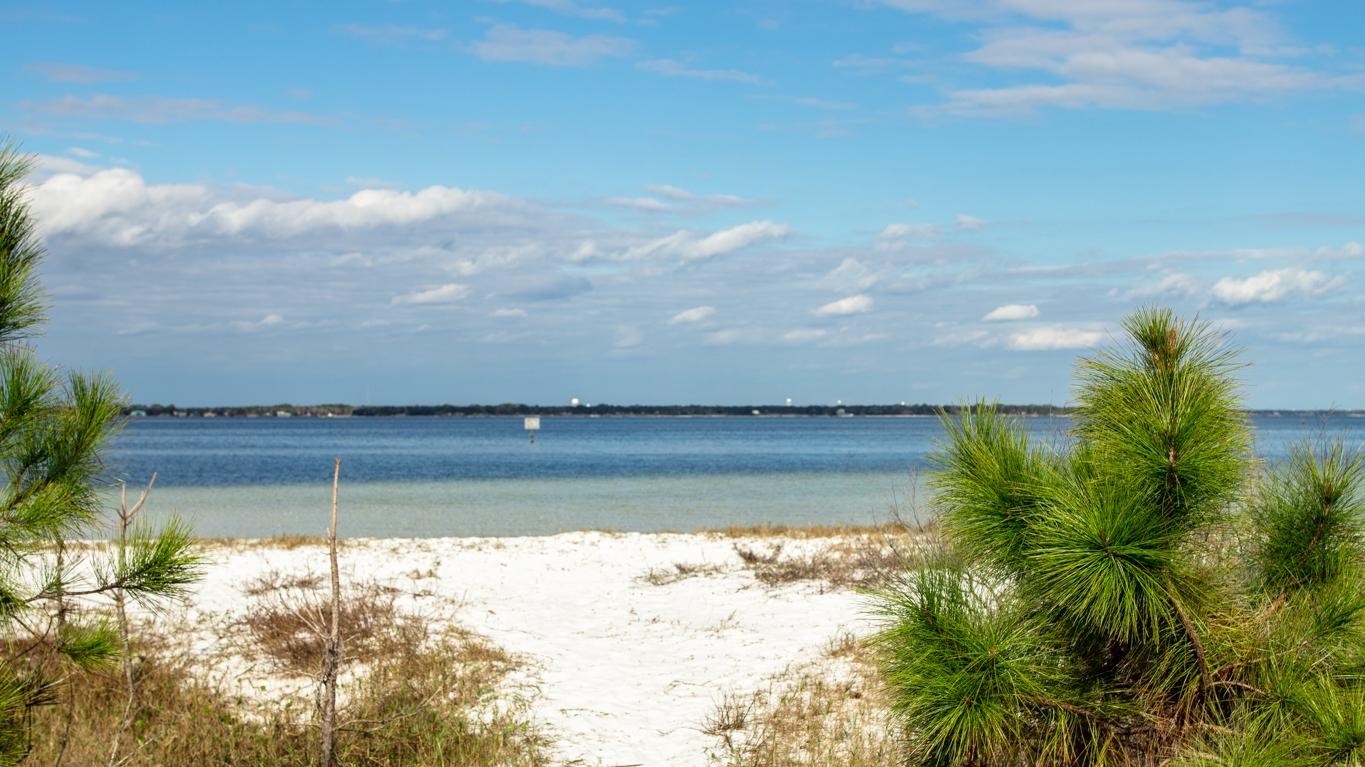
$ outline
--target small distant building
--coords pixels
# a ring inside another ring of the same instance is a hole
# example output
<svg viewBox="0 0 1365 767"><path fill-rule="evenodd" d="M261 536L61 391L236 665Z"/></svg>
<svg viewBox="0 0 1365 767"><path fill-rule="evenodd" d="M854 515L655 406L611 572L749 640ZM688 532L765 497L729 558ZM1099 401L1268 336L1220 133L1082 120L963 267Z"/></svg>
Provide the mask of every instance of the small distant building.
<svg viewBox="0 0 1365 767"><path fill-rule="evenodd" d="M203 418L216 418L218 414L213 411L205 411L202 415Z"/></svg>
<svg viewBox="0 0 1365 767"><path fill-rule="evenodd" d="M147 414L145 410L138 409L130 411L129 416L132 417L146 417Z"/></svg>
<svg viewBox="0 0 1365 767"><path fill-rule="evenodd" d="M293 413L291 411L283 410L276 410L275 413L275 417L280 418L288 418L293 417Z"/></svg>

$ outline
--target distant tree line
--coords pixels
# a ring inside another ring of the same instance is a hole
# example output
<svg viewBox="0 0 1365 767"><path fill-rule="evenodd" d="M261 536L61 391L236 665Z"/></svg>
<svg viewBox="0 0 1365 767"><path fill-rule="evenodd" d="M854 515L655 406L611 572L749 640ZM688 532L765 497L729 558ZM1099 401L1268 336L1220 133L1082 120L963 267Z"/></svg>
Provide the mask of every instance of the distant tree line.
<svg viewBox="0 0 1365 767"><path fill-rule="evenodd" d="M124 410L125 415L156 417L408 417L513 417L522 416L573 417L596 416L817 416L934 416L945 412L953 416L961 412L961 405L916 404L826 405L787 406L783 405L628 405L594 404L590 406L536 405L521 403L358 406L338 403L309 405L287 404L216 407L178 407L173 404L128 405ZM1044 416L1071 415L1072 407L1044 404L998 405L998 411L1007 415ZM1360 411L1322 410L1257 410L1254 414L1281 414L1318 419L1331 415L1357 415Z"/></svg>

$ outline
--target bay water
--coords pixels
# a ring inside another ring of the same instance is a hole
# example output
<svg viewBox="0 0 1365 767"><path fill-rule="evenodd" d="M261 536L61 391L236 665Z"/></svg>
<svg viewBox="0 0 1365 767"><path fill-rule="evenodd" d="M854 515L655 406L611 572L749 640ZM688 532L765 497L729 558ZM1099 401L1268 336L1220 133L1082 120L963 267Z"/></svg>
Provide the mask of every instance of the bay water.
<svg viewBox="0 0 1365 767"><path fill-rule="evenodd" d="M574 530L679 531L750 525L876 524L900 517L922 519L929 457L942 434L938 420L930 417L603 417L544 418L534 445L519 418L298 418L132 419L107 454L111 474L128 482L131 495L156 471L157 483L147 507L150 517L181 516L203 537L254 537L323 534L328 514L333 457L342 458L341 533L345 536L425 537L542 535ZM1356 446L1365 435L1365 419L1342 416L1316 417L1260 415L1253 417L1258 455L1272 462L1283 457L1290 443L1337 435ZM1058 443L1066 440L1067 418L1034 417L1022 419L1035 438Z"/></svg>

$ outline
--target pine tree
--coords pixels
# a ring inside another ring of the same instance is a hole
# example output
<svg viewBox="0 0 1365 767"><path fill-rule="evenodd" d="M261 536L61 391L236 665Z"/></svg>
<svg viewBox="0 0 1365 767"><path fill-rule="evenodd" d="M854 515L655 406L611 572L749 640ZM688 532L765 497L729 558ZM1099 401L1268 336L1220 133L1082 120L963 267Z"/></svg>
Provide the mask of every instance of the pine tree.
<svg viewBox="0 0 1365 767"><path fill-rule="evenodd" d="M1359 765L1365 763L1365 517L1361 457L1339 444L1304 444L1268 473L1256 463L1236 381L1237 357L1207 324L1180 320L1167 310L1148 309L1125 319L1126 345L1080 361L1076 413L1068 437L1056 445L1034 444L1021 424L982 402L944 419L946 437L937 455L933 504L943 533L942 550L877 597L885 625L878 638L897 723L906 738L906 764L971 767L1029 765Z"/></svg>
<svg viewBox="0 0 1365 767"><path fill-rule="evenodd" d="M5 633L0 652L0 765L17 763L28 753L27 721L31 708L60 700L62 680L116 662L123 646L118 632L95 601L116 591L150 606L178 594L197 577L198 563L186 528L175 521L156 531L140 527L131 534L122 555L88 554L66 542L97 532L105 471L100 454L120 424L124 398L110 376L65 372L41 363L28 343L44 320L44 302L36 271L44 255L26 199L24 181L32 163L10 143L0 146L0 466L5 484L0 494L0 629Z"/></svg>

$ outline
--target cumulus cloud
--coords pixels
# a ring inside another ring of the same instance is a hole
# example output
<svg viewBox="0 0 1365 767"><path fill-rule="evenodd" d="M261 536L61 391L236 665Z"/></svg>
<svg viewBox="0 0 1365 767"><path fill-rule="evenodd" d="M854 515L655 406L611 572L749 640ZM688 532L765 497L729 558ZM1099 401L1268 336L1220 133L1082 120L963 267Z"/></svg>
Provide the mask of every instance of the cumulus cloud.
<svg viewBox="0 0 1365 767"><path fill-rule="evenodd" d="M1264 271L1242 279L1227 277L1220 279L1213 285L1212 292L1216 299L1226 304L1234 306L1255 303L1267 303L1280 300L1291 295L1318 296L1340 286L1344 279L1331 277L1322 272L1291 267Z"/></svg>
<svg viewBox="0 0 1365 767"><path fill-rule="evenodd" d="M1105 333L1093 329L1057 326L1031 329L1012 333L1007 340L1007 346L1012 349L1023 351L1038 351L1075 349L1091 347L1103 341Z"/></svg>
<svg viewBox="0 0 1365 767"><path fill-rule="evenodd" d="M716 232L698 241L690 243L680 250L684 261L700 261L735 251L765 240L783 238L791 232L788 226L775 223L769 220L761 220L747 223Z"/></svg>
<svg viewBox="0 0 1365 767"><path fill-rule="evenodd" d="M482 39L472 44L471 48L476 55L485 61L530 63L556 67L585 67L605 59L623 56L629 53L635 45L631 40L617 36L598 34L576 37L559 31L536 29L526 29L506 24L496 24L489 28Z"/></svg>
<svg viewBox="0 0 1365 767"><path fill-rule="evenodd" d="M86 176L69 173L56 175L30 188L30 201L45 236L80 235L104 244L122 246L173 245L209 237L258 237L266 239L288 238L325 231L341 233L391 226L411 225L498 206L508 201L498 194L434 186L415 192L386 189L363 189L341 200L253 198L245 201L226 199L207 186L194 184L148 185L140 174L126 169L103 169Z"/></svg>
<svg viewBox="0 0 1365 767"><path fill-rule="evenodd" d="M866 313L872 310L874 306L874 298L865 294L856 294L822 305L814 311L815 315L822 317L832 317L853 315Z"/></svg>
<svg viewBox="0 0 1365 767"><path fill-rule="evenodd" d="M986 314L982 319L986 321L1016 321L1037 318L1040 313L1037 305L1027 304L1007 304L995 308Z"/></svg>
<svg viewBox="0 0 1365 767"><path fill-rule="evenodd" d="M460 300L469 293L469 287L463 284L455 283L448 283L428 289L421 290L395 296L390 301L395 305L425 305L450 303Z"/></svg>
<svg viewBox="0 0 1365 767"><path fill-rule="evenodd" d="M699 262L734 252L764 241L783 238L789 234L790 229L787 225L775 223L769 220L759 220L720 230L704 236L685 230L632 245L612 256L605 256L595 250L586 258L608 257L627 261L666 256L676 257L684 263Z"/></svg>
<svg viewBox="0 0 1365 767"><path fill-rule="evenodd" d="M834 290L851 292L867 290L876 284L879 280L879 276L876 272L861 261L853 257L846 257L836 267L826 274L822 280L822 284Z"/></svg>
<svg viewBox="0 0 1365 767"><path fill-rule="evenodd" d="M1205 288L1204 284L1197 278L1181 272L1169 272L1164 274L1157 281L1139 284L1125 292L1121 292L1117 289L1111 290L1111 295L1121 295L1126 299L1143 298L1170 294L1185 295L1194 295Z"/></svg>
<svg viewBox="0 0 1365 767"><path fill-rule="evenodd" d="M670 320L670 324L687 324L701 322L711 317L715 314L715 310L714 306L704 305L687 309L679 312L672 316Z"/></svg>

